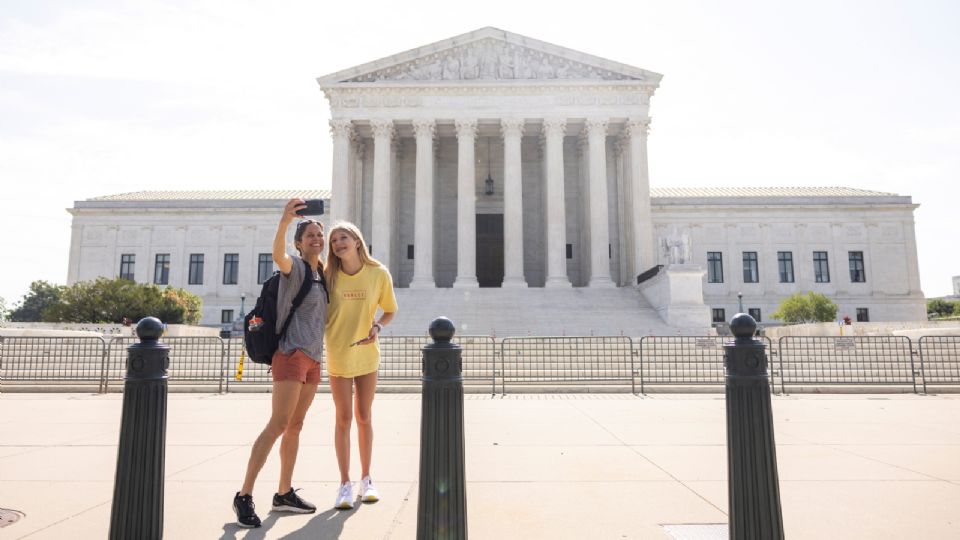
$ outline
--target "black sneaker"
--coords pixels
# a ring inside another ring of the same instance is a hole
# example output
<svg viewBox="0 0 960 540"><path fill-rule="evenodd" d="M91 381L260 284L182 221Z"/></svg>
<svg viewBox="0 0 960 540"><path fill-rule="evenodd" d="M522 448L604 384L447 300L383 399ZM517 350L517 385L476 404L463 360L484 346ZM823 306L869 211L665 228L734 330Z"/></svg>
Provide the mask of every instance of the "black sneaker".
<svg viewBox="0 0 960 540"><path fill-rule="evenodd" d="M237 491L233 501L233 508L237 516L237 525L246 528L257 528L261 526L261 521L255 512L255 506L250 494L241 496Z"/></svg>
<svg viewBox="0 0 960 540"><path fill-rule="evenodd" d="M297 495L295 490L291 487L290 491L283 495L275 494L273 498L273 511L300 513L314 513L316 510L316 506L304 500Z"/></svg>

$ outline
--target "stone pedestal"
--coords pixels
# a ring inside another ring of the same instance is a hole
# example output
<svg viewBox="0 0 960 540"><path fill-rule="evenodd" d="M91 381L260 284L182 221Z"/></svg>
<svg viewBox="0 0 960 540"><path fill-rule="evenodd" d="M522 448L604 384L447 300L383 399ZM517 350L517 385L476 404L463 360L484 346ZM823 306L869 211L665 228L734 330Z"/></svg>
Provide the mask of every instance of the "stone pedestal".
<svg viewBox="0 0 960 540"><path fill-rule="evenodd" d="M703 301L703 277L706 271L700 265L684 264L673 264L666 267L655 276L637 285L641 292L663 321L672 327L685 328L709 328L711 322L710 311Z"/></svg>

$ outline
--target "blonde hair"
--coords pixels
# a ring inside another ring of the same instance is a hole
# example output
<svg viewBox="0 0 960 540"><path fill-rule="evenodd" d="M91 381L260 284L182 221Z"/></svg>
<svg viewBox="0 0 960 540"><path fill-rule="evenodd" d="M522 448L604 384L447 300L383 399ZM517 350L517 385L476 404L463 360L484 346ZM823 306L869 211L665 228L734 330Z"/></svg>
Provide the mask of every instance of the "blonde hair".
<svg viewBox="0 0 960 540"><path fill-rule="evenodd" d="M333 235L339 231L343 231L359 242L358 254L362 265L377 266L384 266L381 262L373 258L370 254L366 243L361 232L357 226L350 222L342 221L336 223L332 226L328 235L327 248L327 262L324 270L328 286L332 290L335 286L335 282L337 274L341 267L341 260L334 252L331 246Z"/></svg>

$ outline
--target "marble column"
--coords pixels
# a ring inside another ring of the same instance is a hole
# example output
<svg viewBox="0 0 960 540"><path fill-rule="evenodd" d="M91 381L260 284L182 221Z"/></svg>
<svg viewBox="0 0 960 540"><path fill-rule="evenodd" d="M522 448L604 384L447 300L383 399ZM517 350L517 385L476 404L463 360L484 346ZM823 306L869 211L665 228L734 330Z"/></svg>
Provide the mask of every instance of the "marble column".
<svg viewBox="0 0 960 540"><path fill-rule="evenodd" d="M374 156L371 219L371 235L368 243L372 246L372 255L389 267L391 263L391 255L393 251L391 219L393 212L391 201L391 183L392 179L391 166L391 145L395 132L393 121L388 119L375 119L370 121L374 137Z"/></svg>
<svg viewBox="0 0 960 540"><path fill-rule="evenodd" d="M524 274L522 181L521 145L524 125L524 119L505 118L500 121L504 147L504 273L503 288L527 286Z"/></svg>
<svg viewBox="0 0 960 540"><path fill-rule="evenodd" d="M350 183L350 152L351 140L353 133L352 122L347 119L340 119L334 118L329 121L331 135L333 139L332 174L332 188L330 218L332 222L343 220L352 221Z"/></svg>
<svg viewBox="0 0 960 540"><path fill-rule="evenodd" d="M455 123L458 142L458 159L457 220L458 224L457 237L457 276L453 288L475 288L479 287L476 275L476 189L475 166L475 148L477 125L477 119L457 119Z"/></svg>
<svg viewBox="0 0 960 540"><path fill-rule="evenodd" d="M586 122L589 150L589 173L590 243L591 252L590 261L590 279L587 286L594 287L615 287L610 274L607 172L606 163L606 136L608 120L604 118L589 118Z"/></svg>
<svg viewBox="0 0 960 540"><path fill-rule="evenodd" d="M568 124L565 118L543 118L544 156L546 175L546 202L547 278L544 287L571 287L570 279L567 275L567 215L564 185L563 162L563 136Z"/></svg>
<svg viewBox="0 0 960 540"><path fill-rule="evenodd" d="M629 139L631 192L632 196L632 205L631 226L633 233L633 255L635 273L639 274L656 265L654 246L647 153L647 138L650 122L649 118L628 119L626 128Z"/></svg>
<svg viewBox="0 0 960 540"><path fill-rule="evenodd" d="M558 118L545 118L543 124L543 132L545 139L546 183L546 249L547 275L544 287L571 287L566 268L566 223L563 142L567 120Z"/></svg>
<svg viewBox="0 0 960 540"><path fill-rule="evenodd" d="M435 133L435 121L431 119L415 119L413 123L416 141L415 199L414 218L414 274L409 288L435 288L433 262L434 193L434 174L433 141Z"/></svg>

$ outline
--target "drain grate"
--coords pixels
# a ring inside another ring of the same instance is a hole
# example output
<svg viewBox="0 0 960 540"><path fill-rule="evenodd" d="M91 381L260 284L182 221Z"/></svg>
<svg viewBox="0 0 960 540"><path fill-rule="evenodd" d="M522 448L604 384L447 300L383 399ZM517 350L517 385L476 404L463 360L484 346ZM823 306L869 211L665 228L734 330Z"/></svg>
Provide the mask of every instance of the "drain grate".
<svg viewBox="0 0 960 540"><path fill-rule="evenodd" d="M728 540L728 524L721 523L719 524L661 524L662 528L675 540Z"/></svg>
<svg viewBox="0 0 960 540"><path fill-rule="evenodd" d="M17 522L26 515L21 512L14 510L0 508L0 528L5 527Z"/></svg>

